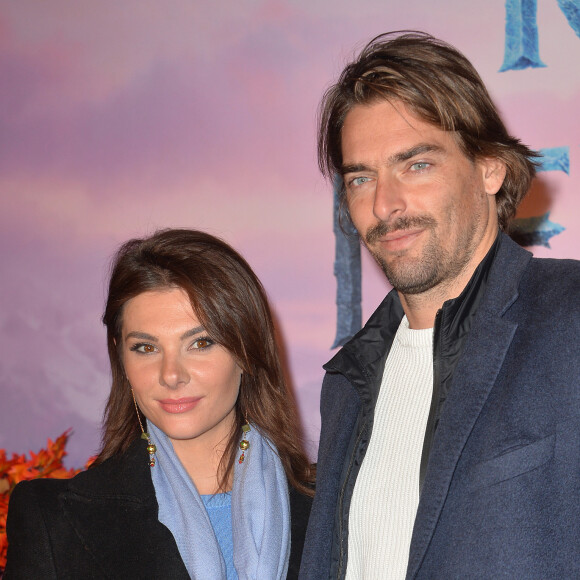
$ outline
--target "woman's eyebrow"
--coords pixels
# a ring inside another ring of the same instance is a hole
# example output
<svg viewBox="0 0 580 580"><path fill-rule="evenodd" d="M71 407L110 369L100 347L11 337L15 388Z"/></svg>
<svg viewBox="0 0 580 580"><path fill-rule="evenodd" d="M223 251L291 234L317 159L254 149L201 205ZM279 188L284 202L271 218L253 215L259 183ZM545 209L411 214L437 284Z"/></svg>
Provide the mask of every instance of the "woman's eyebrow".
<svg viewBox="0 0 580 580"><path fill-rule="evenodd" d="M143 340L147 340L153 342L157 342L158 338L154 336L144 332L137 331L133 331L131 332L130 332L126 335L125 340L129 339L130 338L134 338Z"/></svg>
<svg viewBox="0 0 580 580"><path fill-rule="evenodd" d="M185 333L181 335L180 339L183 340L190 337L195 335L203 331L204 331L204 327L202 325L195 327L185 332Z"/></svg>
<svg viewBox="0 0 580 580"><path fill-rule="evenodd" d="M153 342L157 342L159 341L158 337L144 332L138 331L132 331L126 335L125 339L134 338L142 340L147 340ZM204 330L204 327L200 325L189 330L184 333L180 336L180 340L184 340L201 332Z"/></svg>

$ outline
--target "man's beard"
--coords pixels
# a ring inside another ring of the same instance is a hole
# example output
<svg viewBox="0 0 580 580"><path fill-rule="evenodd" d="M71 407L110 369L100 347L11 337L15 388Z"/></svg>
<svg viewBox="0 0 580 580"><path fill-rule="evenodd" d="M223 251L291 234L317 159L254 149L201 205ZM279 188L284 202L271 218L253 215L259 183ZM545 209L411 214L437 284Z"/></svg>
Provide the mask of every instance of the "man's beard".
<svg viewBox="0 0 580 580"><path fill-rule="evenodd" d="M434 232L437 224L435 219L429 216L423 216L411 217L403 216L390 223L380 222L368 229L364 239L365 244L383 271L392 286L402 294L419 294L431 289L445 279L451 277L462 269L463 263L454 265L449 271L450 259L449 252L440 245ZM431 232L431 237L425 244L420 255L413 257L405 257L405 249L398 254L393 252L388 263L380 252L373 249L372 245L388 233L406 230L420 228Z"/></svg>

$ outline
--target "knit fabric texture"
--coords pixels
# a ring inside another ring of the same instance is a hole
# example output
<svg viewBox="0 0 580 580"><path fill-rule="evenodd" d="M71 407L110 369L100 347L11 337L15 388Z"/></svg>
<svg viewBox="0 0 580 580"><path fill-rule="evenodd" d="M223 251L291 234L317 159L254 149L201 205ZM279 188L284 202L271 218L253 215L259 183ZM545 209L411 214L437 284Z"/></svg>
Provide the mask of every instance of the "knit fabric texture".
<svg viewBox="0 0 580 580"><path fill-rule="evenodd" d="M410 330L406 316L402 319L386 362L377 402L371 439L354 488L349 517L347 580L392 580L405 578L412 532L419 500L419 477L422 449L433 389L433 329Z"/></svg>
<svg viewBox="0 0 580 580"><path fill-rule="evenodd" d="M234 555L231 509L231 493L219 493L211 495L200 495L206 509L215 534L226 566L227 580L237 580L238 578L234 565L233 553Z"/></svg>

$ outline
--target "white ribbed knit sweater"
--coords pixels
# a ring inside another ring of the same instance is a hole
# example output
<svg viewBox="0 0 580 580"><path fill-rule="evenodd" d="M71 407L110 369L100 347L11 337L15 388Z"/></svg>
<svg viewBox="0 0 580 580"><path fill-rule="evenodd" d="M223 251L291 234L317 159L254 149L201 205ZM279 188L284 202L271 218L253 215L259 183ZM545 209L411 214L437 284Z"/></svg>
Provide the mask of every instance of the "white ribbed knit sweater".
<svg viewBox="0 0 580 580"><path fill-rule="evenodd" d="M433 329L410 330L405 316L397 332L386 362L375 412L373 429L369 445L356 481L350 506L349 521L347 580L387 580L404 579L408 562L410 541L419 498L419 474L422 449L432 393L433 373Z"/></svg>

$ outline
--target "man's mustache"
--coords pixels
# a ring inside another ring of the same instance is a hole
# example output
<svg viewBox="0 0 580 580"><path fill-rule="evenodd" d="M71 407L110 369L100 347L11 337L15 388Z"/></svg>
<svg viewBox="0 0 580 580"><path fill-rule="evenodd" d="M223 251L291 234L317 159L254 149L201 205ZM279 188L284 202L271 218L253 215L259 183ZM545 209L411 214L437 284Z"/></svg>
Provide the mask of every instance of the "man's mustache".
<svg viewBox="0 0 580 580"><path fill-rule="evenodd" d="M413 229L414 228L433 228L437 223L434 218L427 216L416 216L412 217L408 216L402 216L390 222L379 222L367 230L365 237L365 242L368 244L373 244L384 236L395 232Z"/></svg>
<svg viewBox="0 0 580 580"><path fill-rule="evenodd" d="M365 242L369 245L377 241L384 236L390 233L416 228L433 228L436 224L436 220L429 216L402 216L388 223L383 221L379 222L367 230L365 237Z"/></svg>

